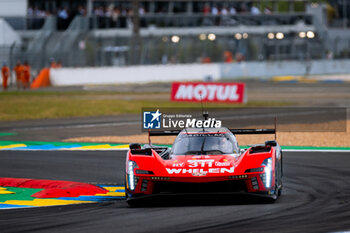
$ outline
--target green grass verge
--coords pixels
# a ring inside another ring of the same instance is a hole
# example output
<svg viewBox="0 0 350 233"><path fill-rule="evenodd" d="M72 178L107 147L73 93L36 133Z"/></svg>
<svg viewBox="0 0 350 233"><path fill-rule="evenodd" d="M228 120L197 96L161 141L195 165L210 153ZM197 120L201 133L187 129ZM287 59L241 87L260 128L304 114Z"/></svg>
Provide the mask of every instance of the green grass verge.
<svg viewBox="0 0 350 233"><path fill-rule="evenodd" d="M3 136L13 136L17 134L15 133L13 133L9 132L11 133L4 132L0 132L0 137Z"/></svg>
<svg viewBox="0 0 350 233"><path fill-rule="evenodd" d="M0 197L0 202L4 202L8 200L16 200L27 201L31 201L35 199L36 198L30 196L44 189L25 188L7 187L3 187L6 188L8 192L9 191L14 192L14 194L1 194Z"/></svg>
<svg viewBox="0 0 350 233"><path fill-rule="evenodd" d="M201 107L198 103L171 102L167 99L145 99L145 94L109 92L83 91L33 91L23 92L14 91L12 92L4 92L0 93L0 120L12 121L13 120L38 119L81 117L124 114L133 113L140 113L142 107ZM280 102L250 102L247 104L228 104L206 103L204 107L254 107L277 106L283 106L290 105L290 103ZM127 99L127 96L132 94L134 99ZM157 93L147 93L148 96L157 95Z"/></svg>

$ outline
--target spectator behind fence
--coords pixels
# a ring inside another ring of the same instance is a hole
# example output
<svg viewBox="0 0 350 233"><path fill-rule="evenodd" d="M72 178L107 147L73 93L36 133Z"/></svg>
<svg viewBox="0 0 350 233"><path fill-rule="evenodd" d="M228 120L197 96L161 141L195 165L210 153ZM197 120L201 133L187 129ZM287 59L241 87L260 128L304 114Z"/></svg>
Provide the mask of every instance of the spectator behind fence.
<svg viewBox="0 0 350 233"><path fill-rule="evenodd" d="M50 64L50 68L54 68L54 69L58 68L62 68L62 62L63 61L59 60L56 62L57 61L53 58L50 58L49 62Z"/></svg>
<svg viewBox="0 0 350 233"><path fill-rule="evenodd" d="M4 62L2 68L1 72L2 74L3 90L7 90L7 89L8 85L7 87L8 80L10 73L9 67L8 67L6 62Z"/></svg>
<svg viewBox="0 0 350 233"><path fill-rule="evenodd" d="M251 14L254 15L259 15L260 14L260 10L255 6L252 6L251 9Z"/></svg>
<svg viewBox="0 0 350 233"><path fill-rule="evenodd" d="M272 11L269 7L265 7L264 10L264 14L269 15L273 14L272 13Z"/></svg>
<svg viewBox="0 0 350 233"><path fill-rule="evenodd" d="M202 11L204 15L208 15L211 11L209 4L206 3L204 6Z"/></svg>
<svg viewBox="0 0 350 233"><path fill-rule="evenodd" d="M34 15L34 11L32 7L30 6L27 10L27 15L29 16L33 16Z"/></svg>
<svg viewBox="0 0 350 233"><path fill-rule="evenodd" d="M238 62L241 62L245 60L245 57L243 53L239 52L237 52L235 56L235 60Z"/></svg>
<svg viewBox="0 0 350 233"><path fill-rule="evenodd" d="M229 11L230 15L236 15L237 12L235 7L231 6L233 7L230 7Z"/></svg>
<svg viewBox="0 0 350 233"><path fill-rule="evenodd" d="M229 63L233 62L233 56L231 52L226 50L224 53L224 61L225 63Z"/></svg>
<svg viewBox="0 0 350 233"><path fill-rule="evenodd" d="M217 7L215 6L213 6L211 10L212 15L218 15L219 13L219 11Z"/></svg>
<svg viewBox="0 0 350 233"><path fill-rule="evenodd" d="M228 15L228 9L225 7L224 6L221 10L221 15Z"/></svg>
<svg viewBox="0 0 350 233"><path fill-rule="evenodd" d="M50 68L56 68L57 64L54 58L50 58L49 64L50 62Z"/></svg>
<svg viewBox="0 0 350 233"><path fill-rule="evenodd" d="M59 30L63 30L67 28L69 23L69 13L67 8L61 8L58 13L58 28Z"/></svg>
<svg viewBox="0 0 350 233"><path fill-rule="evenodd" d="M118 21L119 17L121 13L119 8L118 7L114 7L112 14L112 27L119 27L120 23L120 21Z"/></svg>
<svg viewBox="0 0 350 233"><path fill-rule="evenodd" d="M60 60L58 60L56 64L56 68L62 68L63 64L62 66L62 61Z"/></svg>
<svg viewBox="0 0 350 233"><path fill-rule="evenodd" d="M96 16L103 17L105 16L105 13L103 7L95 7L94 11L94 15Z"/></svg>
<svg viewBox="0 0 350 233"><path fill-rule="evenodd" d="M78 9L78 14L82 16L86 16L86 14L87 12L85 7L81 6L79 6Z"/></svg>

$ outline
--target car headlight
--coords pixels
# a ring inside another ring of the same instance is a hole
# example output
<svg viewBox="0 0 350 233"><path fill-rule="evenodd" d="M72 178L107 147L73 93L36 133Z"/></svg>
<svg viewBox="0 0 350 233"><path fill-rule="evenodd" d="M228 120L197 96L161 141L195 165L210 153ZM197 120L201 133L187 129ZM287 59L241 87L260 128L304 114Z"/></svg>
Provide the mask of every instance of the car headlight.
<svg viewBox="0 0 350 233"><path fill-rule="evenodd" d="M265 166L264 172L264 176L262 177L264 177L263 181L266 188L270 188L272 183L272 158L268 158L263 161L262 166Z"/></svg>
<svg viewBox="0 0 350 233"><path fill-rule="evenodd" d="M128 161L128 168L127 172L128 174L128 179L129 189L131 190L135 190L135 187L137 182L134 174L134 170L137 166L137 164L133 161Z"/></svg>

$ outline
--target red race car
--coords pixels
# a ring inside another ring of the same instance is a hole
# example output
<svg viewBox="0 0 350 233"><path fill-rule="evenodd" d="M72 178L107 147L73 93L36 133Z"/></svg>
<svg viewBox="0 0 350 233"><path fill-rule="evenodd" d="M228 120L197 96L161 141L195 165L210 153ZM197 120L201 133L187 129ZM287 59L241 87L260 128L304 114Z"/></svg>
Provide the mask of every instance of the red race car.
<svg viewBox="0 0 350 233"><path fill-rule="evenodd" d="M130 149L127 154L126 165L126 193L127 201L130 205L135 201L147 197L174 194L241 193L266 197L270 200L276 200L282 191L282 153L281 148L276 141L267 141L263 144L254 145L247 149L240 149L234 134L264 134L275 133L275 129L239 129L231 130L224 127L220 128L186 128L181 131L166 131L150 132L150 136L177 135L172 147L156 147L146 144L142 148L140 144L130 144Z"/></svg>

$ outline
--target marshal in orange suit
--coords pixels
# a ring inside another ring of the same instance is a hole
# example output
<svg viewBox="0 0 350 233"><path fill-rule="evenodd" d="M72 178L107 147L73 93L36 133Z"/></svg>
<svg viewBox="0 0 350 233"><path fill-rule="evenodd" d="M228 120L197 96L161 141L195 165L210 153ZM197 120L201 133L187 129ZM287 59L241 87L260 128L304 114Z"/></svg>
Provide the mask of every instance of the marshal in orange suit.
<svg viewBox="0 0 350 233"><path fill-rule="evenodd" d="M10 73L10 72L9 68L5 62L4 61L3 66L1 70L3 83L3 89L6 90L7 90L8 87L7 82L8 84L8 80Z"/></svg>
<svg viewBox="0 0 350 233"><path fill-rule="evenodd" d="M25 61L23 67L23 74L22 76L23 88L29 88L30 86L30 72L31 68L27 61Z"/></svg>
<svg viewBox="0 0 350 233"><path fill-rule="evenodd" d="M20 89L21 88L23 84L22 80L23 74L23 66L20 61L17 61L16 66L15 65L14 70L16 75L16 79L17 89Z"/></svg>

